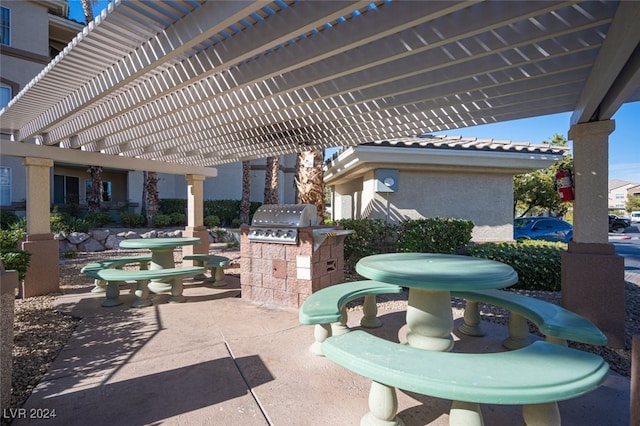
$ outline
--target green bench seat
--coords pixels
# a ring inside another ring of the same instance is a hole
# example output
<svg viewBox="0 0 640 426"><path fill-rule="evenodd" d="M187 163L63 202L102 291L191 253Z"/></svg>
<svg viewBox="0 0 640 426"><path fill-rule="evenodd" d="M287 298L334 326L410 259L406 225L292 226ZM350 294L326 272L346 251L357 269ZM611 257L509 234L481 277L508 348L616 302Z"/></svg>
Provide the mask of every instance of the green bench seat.
<svg viewBox="0 0 640 426"><path fill-rule="evenodd" d="M363 417L361 424L374 425L402 424L396 416L398 403L395 388L453 401L450 416L450 425L470 426L483 424L480 404L523 405L523 416L526 424L560 425L560 415L556 402L580 396L594 389L604 381L610 367L600 356L566 347L541 341L514 351L477 354L428 351L382 339L362 331L353 331L343 335L330 337L323 342L322 349L325 356L342 367L373 381L369 397L370 412Z"/></svg>
<svg viewBox="0 0 640 426"><path fill-rule="evenodd" d="M508 325L509 337L502 343L507 349L516 349L528 345L529 328L527 323L527 319L536 325L547 341L558 344L565 345L567 340L594 345L606 345L608 338L592 323L583 317L560 306L538 299L503 290L481 290L477 291L451 291L452 296L463 298L467 300L464 316L464 322L458 330L462 333L473 336L485 335L480 326L480 317L478 307L478 302L504 307L510 311L510 315Z"/></svg>
<svg viewBox="0 0 640 426"><path fill-rule="evenodd" d="M361 326L368 328L381 327L381 322L377 316L376 294L396 294L403 291L401 286L370 280L364 280L333 285L322 289L310 295L303 303L299 311L299 320L301 324L315 325L314 334L315 340L310 349L315 355L322 356L321 344L329 336L342 334L348 331L346 304L353 300L364 297L363 312L363 317L360 322Z"/></svg>
<svg viewBox="0 0 640 426"><path fill-rule="evenodd" d="M201 266L210 269L211 280L214 287L217 287L226 285L224 272L224 268L229 265L230 259L224 256L205 254L193 254L191 255L185 255L182 260L192 260L197 266ZM207 278L204 276L200 278Z"/></svg>
<svg viewBox="0 0 640 426"><path fill-rule="evenodd" d="M182 287L181 278L188 277L194 277L204 272L204 267L179 267L175 268L128 270L108 268L92 272L94 276L109 283L118 282L134 281L138 284L135 291L136 299L132 305L134 307L150 306L148 283L151 280L174 280L171 290L172 295L169 301L176 302L181 302L185 300L182 294Z"/></svg>
<svg viewBox="0 0 640 426"><path fill-rule="evenodd" d="M106 298L101 306L109 307L118 306L122 304L119 298L120 286L127 283L123 282L112 281L110 285L107 281L100 279L95 276L95 272L104 269L115 268L120 269L125 266L135 264L141 269L148 269L148 265L152 258L151 255L144 255L142 256L134 256L106 259L90 263L86 265L81 269L81 273L83 273L94 279L95 286L92 290L93 293L106 293Z"/></svg>

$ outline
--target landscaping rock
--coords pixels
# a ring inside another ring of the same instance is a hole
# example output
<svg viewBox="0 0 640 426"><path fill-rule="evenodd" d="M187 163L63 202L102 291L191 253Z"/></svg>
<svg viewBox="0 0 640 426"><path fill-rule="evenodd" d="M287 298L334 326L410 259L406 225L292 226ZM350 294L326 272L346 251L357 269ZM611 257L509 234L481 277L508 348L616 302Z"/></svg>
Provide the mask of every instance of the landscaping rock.
<svg viewBox="0 0 640 426"><path fill-rule="evenodd" d="M90 232L90 235L95 239L99 241L104 242L110 235L110 230L106 229L95 229Z"/></svg>
<svg viewBox="0 0 640 426"><path fill-rule="evenodd" d="M105 248L109 250L115 249L119 248L119 245L122 240L123 242L123 238L120 238L114 235L109 235L106 239L104 243Z"/></svg>
<svg viewBox="0 0 640 426"><path fill-rule="evenodd" d="M90 238L90 235L86 233L77 232L73 232L67 235L67 239L71 244L75 244L76 245L81 243L85 241Z"/></svg>
<svg viewBox="0 0 640 426"><path fill-rule="evenodd" d="M101 251L105 250L105 246L103 244L96 240L92 238L90 238L81 243L77 246L79 251L86 252L94 252Z"/></svg>

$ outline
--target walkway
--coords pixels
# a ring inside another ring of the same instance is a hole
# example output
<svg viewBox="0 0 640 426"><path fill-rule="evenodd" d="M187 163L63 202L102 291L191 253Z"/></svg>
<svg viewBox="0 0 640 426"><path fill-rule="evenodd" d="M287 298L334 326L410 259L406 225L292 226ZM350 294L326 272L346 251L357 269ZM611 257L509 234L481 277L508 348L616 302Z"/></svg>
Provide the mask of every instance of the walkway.
<svg viewBox="0 0 640 426"><path fill-rule="evenodd" d="M137 425L159 424L176 425L307 425L330 426L358 425L367 408L369 381L337 366L327 359L311 355L308 348L312 340L313 328L298 324L297 311L256 305L239 299L239 279L230 276L227 288L213 289L198 282L185 286L186 304L160 303L148 308L132 309L127 307L101 308L102 296L89 293L64 295L57 300L57 308L83 318L72 337L26 404L27 409L55 409L56 418L40 422L47 425L104 425L108 424ZM559 404L565 425L627 425L629 413L629 379L612 373L603 386L588 395ZM399 392L399 413L407 425L447 425L449 401ZM520 407L501 406L483 406L486 423L495 426L520 424ZM389 338L397 334L404 315L397 311L380 311L385 324L384 332ZM504 327L488 325L494 338L481 343L496 348L506 332ZM460 350L477 350L477 340L466 337L457 344ZM350 318L350 325L358 324L360 315L357 311ZM13 425L36 424L40 421L16 420ZM131 302L132 296L123 291L125 302Z"/></svg>

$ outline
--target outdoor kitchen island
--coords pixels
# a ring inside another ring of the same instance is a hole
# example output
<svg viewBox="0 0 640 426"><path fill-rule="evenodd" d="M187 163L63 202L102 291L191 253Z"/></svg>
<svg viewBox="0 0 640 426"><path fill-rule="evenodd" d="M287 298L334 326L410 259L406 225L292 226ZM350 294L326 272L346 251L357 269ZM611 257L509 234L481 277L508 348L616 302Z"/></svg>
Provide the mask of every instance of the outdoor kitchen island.
<svg viewBox="0 0 640 426"><path fill-rule="evenodd" d="M253 302L295 308L299 308L309 295L325 287L343 282L344 278L344 237L352 232L339 227L318 225L316 206L311 204L291 204L287 205L263 205L254 214L251 226L241 226L241 286L242 298Z"/></svg>

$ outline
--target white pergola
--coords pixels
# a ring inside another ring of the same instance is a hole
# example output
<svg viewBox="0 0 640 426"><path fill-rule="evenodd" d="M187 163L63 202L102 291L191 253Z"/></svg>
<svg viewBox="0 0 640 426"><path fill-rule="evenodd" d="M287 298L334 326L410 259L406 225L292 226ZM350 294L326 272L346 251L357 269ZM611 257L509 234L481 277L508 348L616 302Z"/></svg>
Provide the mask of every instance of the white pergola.
<svg viewBox="0 0 640 426"><path fill-rule="evenodd" d="M610 119L624 102L640 101L640 1L524 1L518 2L438 1L203 1L199 0L115 1L0 112L0 130L9 136L1 141L2 154L51 159L51 146L57 155L91 156L86 164L114 166L126 159L142 160L139 167L162 168L164 164L182 165L194 175L211 176L208 166L307 150L346 145L570 111L576 177L575 244L568 249L575 259L590 251L613 257L607 247L607 135L615 128ZM572 271L570 260L562 270Z"/></svg>

